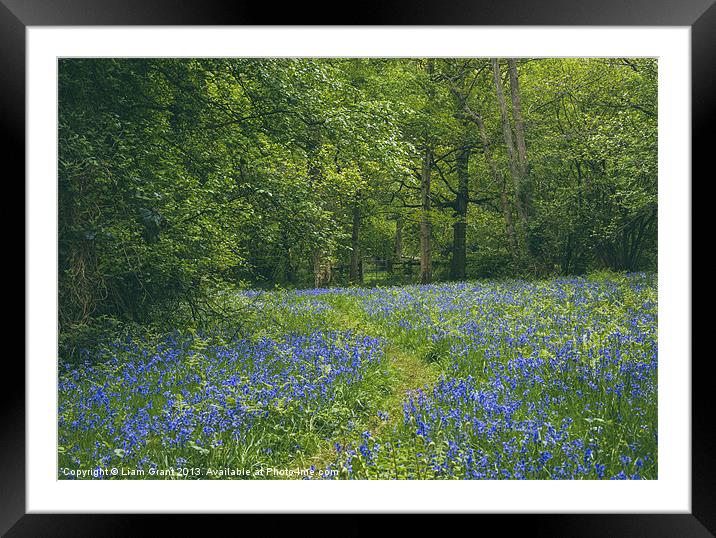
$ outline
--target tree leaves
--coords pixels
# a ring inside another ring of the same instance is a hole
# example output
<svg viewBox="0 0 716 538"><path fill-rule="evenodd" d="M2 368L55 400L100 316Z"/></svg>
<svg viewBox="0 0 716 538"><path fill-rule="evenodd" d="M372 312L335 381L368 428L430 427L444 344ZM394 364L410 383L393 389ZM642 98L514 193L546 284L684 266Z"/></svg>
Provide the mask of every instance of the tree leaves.
<svg viewBox="0 0 716 538"><path fill-rule="evenodd" d="M395 216L404 216L404 257L417 256L420 189L414 177L426 144L434 146L431 222L435 265L446 264L454 219L450 205L456 191L458 148L471 146L467 167L469 191L497 201L500 187L481 152L485 149L475 126L455 111L455 93L458 89L470 110L479 111L498 174L507 175L507 159L488 59L433 59L430 73L425 59L279 59L223 58L219 59L61 59L59 66L59 234L61 323L73 325L104 316L146 322L178 315L201 319L202 304L215 287L242 283L312 285L316 249L335 266L347 263L352 246L352 208L360 207L361 223L358 245L361 254L386 259L394 252ZM520 61L519 78L535 214L529 228L542 269L569 273L603 265L624 269L643 268L656 260L657 64L653 59L561 58ZM468 277L494 276L511 271L502 207L498 203L471 204L467 216ZM509 192L505 203L515 204Z"/></svg>

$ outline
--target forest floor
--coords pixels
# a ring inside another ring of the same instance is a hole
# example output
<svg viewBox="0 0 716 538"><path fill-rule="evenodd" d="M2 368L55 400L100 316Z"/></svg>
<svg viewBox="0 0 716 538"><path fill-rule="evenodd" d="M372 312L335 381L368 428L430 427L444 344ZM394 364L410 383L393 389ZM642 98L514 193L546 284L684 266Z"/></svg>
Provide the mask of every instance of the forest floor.
<svg viewBox="0 0 716 538"><path fill-rule="evenodd" d="M59 468L80 469L114 466L129 469L172 471L172 478L307 478L306 473L265 475L264 469L315 470L308 478L370 479L503 478L552 479L657 478L657 275L641 273L594 278L446 283L423 286L258 292L231 295L241 309L244 332L238 337L176 332L152 339L124 334L108 341L84 364L59 363ZM205 476L211 468L230 471ZM148 478L161 479L167 474L149 474Z"/></svg>
<svg viewBox="0 0 716 538"><path fill-rule="evenodd" d="M313 456L297 458L290 467L314 467L318 469L325 469L337 459L336 443L345 448L360 441L361 434L365 431L370 432L371 437L378 438L382 432L391 430L403 419L403 406L407 398L414 392L420 390L426 391L439 377L441 370L436 364L426 362L419 351L388 342L384 348L387 366L385 391L378 405L382 415L372 415L351 435L323 441L319 450ZM381 337L383 333L380 325L374 322L363 312L351 305L347 309L345 303L339 303L337 310L341 325L345 328L374 337Z"/></svg>

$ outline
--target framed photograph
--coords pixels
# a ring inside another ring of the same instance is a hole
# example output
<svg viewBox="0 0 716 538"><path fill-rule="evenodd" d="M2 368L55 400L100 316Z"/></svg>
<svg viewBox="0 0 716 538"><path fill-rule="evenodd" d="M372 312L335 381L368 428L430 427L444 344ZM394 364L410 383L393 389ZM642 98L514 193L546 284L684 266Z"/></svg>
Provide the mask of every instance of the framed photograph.
<svg viewBox="0 0 716 538"><path fill-rule="evenodd" d="M691 354L691 178L706 164L706 131L713 117L716 10L709 0L644 5L548 2L536 12L526 1L506 5L385 3L359 12L350 25L290 8L282 13L208 3L19 2L0 0L3 81L0 87L8 152L26 178L26 361L5 390L0 527L8 536L129 534L151 513L166 531L187 533L198 514L339 514L359 521L330 523L357 529L374 514L466 514L552 535L713 536L716 528L705 366ZM405 522L406 528L426 525L420 516Z"/></svg>

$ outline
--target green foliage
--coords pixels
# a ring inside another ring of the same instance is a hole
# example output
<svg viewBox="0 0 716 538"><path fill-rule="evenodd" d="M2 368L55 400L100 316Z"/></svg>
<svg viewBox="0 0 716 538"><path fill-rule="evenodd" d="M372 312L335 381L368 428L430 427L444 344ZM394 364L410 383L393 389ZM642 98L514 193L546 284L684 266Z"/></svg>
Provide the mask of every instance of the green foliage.
<svg viewBox="0 0 716 538"><path fill-rule="evenodd" d="M62 59L59 66L59 316L62 348L71 352L103 331L107 320L166 328L186 327L205 328L232 318L220 297L240 288L299 288L361 282L348 274L352 258L381 261L381 271L363 276L363 282L386 284L414 282L419 274L413 263L419 256L419 222L425 216L431 225L433 272L437 279L450 278L457 223L465 222L465 275L469 278L582 274L596 269L631 271L656 268L657 192L657 62L651 59L523 59L517 64L530 170L524 184L533 210L523 232L530 260L516 260L511 250L507 219L516 219L515 200L490 65L487 59ZM432 148L430 212L422 211L420 172L425 148ZM468 148L465 210L459 211L458 154ZM481 116L495 170L489 166L481 135L461 104ZM396 219L402 219L402 260L396 259Z"/></svg>

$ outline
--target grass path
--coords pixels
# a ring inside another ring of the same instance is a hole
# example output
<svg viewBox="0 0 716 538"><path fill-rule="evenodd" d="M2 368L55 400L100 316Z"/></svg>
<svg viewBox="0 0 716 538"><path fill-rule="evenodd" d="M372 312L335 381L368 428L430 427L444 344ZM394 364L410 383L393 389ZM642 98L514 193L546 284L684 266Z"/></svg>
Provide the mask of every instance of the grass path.
<svg viewBox="0 0 716 538"><path fill-rule="evenodd" d="M303 468L313 466L318 470L324 469L336 460L335 442L345 446L350 443L359 441L362 432L368 430L374 438L386 431L390 431L403 418L403 404L410 392L432 385L442 372L437 364L428 362L421 357L418 351L402 348L386 338L384 350L387 368L387 391L385 396L369 418L360 424L356 424L352 433L342 437L323 441L318 451L312 455L305 455L294 461L293 466ZM358 305L340 302L331 305L335 308L342 329L351 330L375 337L385 337L380 327L368 318ZM380 419L377 415L378 410L387 413L387 420Z"/></svg>

